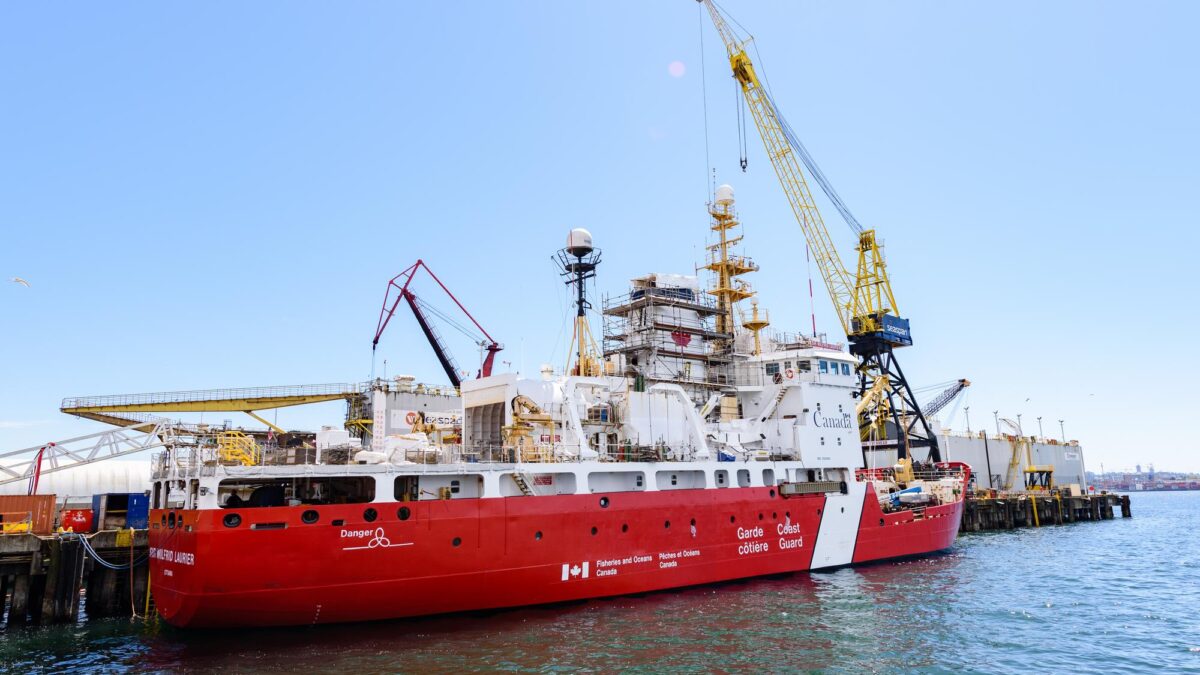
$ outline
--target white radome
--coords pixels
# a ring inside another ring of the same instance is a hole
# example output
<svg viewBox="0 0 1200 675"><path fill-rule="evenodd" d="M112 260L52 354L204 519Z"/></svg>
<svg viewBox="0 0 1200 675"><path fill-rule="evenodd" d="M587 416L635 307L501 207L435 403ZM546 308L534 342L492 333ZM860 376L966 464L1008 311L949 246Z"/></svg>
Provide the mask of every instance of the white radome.
<svg viewBox="0 0 1200 675"><path fill-rule="evenodd" d="M575 228L570 231L567 240L567 252L578 257L586 255L593 251L592 235L587 229L581 228Z"/></svg>
<svg viewBox="0 0 1200 675"><path fill-rule="evenodd" d="M719 204L730 204L734 203L734 190L732 186L728 184L722 184L716 188L716 202Z"/></svg>

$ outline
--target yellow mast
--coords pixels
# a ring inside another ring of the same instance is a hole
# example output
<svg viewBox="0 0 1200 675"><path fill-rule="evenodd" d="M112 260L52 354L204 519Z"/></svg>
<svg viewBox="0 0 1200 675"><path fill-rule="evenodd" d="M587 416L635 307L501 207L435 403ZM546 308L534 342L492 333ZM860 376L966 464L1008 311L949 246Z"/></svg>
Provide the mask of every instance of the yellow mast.
<svg viewBox="0 0 1200 675"><path fill-rule="evenodd" d="M765 311L760 317L757 300L752 300L752 314L750 319L743 322L742 327L753 332L754 340L754 356L761 355L761 343L760 332L769 325L769 319Z"/></svg>
<svg viewBox="0 0 1200 675"><path fill-rule="evenodd" d="M707 247L709 252L708 263L705 268L715 273L714 287L706 291L717 299L716 331L732 336L734 332L733 310L737 302L751 297L755 294L741 281L734 282L736 277L759 269L754 263L743 256L730 254L730 247L741 241L742 235L730 237L730 231L739 225L734 208L733 188L727 184L717 188L715 202L709 205L709 212L712 219L711 230L717 233L717 242ZM729 351L732 345L731 341L721 340L717 344L720 351Z"/></svg>

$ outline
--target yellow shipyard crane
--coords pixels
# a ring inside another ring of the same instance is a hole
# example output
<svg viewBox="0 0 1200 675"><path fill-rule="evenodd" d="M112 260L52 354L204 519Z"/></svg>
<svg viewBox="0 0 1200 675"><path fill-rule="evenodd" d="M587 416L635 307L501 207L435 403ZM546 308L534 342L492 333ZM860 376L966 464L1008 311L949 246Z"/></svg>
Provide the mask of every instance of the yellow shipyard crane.
<svg viewBox="0 0 1200 675"><path fill-rule="evenodd" d="M746 48L752 39L740 40L712 0L697 0L708 12L725 47L732 72L763 141L765 150L815 259L849 343L851 353L859 358L860 397L883 388L887 405L871 406L889 412L900 437L892 442L874 442L873 448L888 447L894 442L900 458L907 458L909 447L928 447L931 461L942 461L936 439L893 354L894 348L912 345L908 319L901 318L889 279L881 247L873 229L862 228L787 123L755 70ZM804 168L810 173L857 237L858 267L853 275L844 265L810 191ZM863 413L859 425L883 428L884 418ZM883 377L882 387L875 385Z"/></svg>

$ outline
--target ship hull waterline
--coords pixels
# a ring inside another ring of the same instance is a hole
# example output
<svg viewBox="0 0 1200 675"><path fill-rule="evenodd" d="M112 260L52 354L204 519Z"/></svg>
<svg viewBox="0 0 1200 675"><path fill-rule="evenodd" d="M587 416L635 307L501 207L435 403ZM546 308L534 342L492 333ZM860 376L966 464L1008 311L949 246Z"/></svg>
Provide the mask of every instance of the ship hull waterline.
<svg viewBox="0 0 1200 675"><path fill-rule="evenodd" d="M923 510L883 513L871 485L855 482L846 493L782 497L775 488L706 489L533 497L438 500L316 506L292 506L229 510L154 510L151 515L151 576L156 609L169 624L187 629L303 625L366 621L547 604L680 588L761 576L845 566L934 553L951 547L958 533L963 505L962 499ZM230 513L241 519L235 527L225 525Z"/></svg>

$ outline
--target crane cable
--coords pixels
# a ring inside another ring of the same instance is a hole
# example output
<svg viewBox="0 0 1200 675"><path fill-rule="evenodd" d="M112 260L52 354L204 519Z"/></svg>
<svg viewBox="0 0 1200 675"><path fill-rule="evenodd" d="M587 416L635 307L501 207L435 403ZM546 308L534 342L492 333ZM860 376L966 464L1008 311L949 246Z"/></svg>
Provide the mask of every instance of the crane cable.
<svg viewBox="0 0 1200 675"><path fill-rule="evenodd" d="M762 75L763 91L771 113L778 122L787 140L823 191L833 204L847 224L856 235L861 235L864 229L835 190L805 146L800 141L780 112L775 102L763 60L751 33L720 5L714 2L714 6L747 36L742 42L743 50L748 42L754 50L756 69Z"/></svg>
<svg viewBox="0 0 1200 675"><path fill-rule="evenodd" d="M740 91L740 86L735 80L734 84L735 90L735 97L736 117L738 129L739 157L739 164L744 174L747 171L748 163L745 100Z"/></svg>
<svg viewBox="0 0 1200 675"><path fill-rule="evenodd" d="M785 136L822 190L834 205L855 234L861 235L864 229L847 207L806 148L794 134L787 122L779 112L778 108L769 92L764 92L772 112L781 126Z"/></svg>
<svg viewBox="0 0 1200 675"><path fill-rule="evenodd" d="M699 36L702 88L702 101L704 125L705 149L705 172L706 200L712 199L715 194L715 171L711 165L709 143L708 115L707 110L706 72L704 42L703 38L704 32L704 10L701 4L697 2L699 23ZM710 171L713 176L710 183Z"/></svg>
<svg viewBox="0 0 1200 675"><path fill-rule="evenodd" d="M419 306L423 309L437 317L457 330L470 340L477 343L485 343L484 337L480 334L471 330L464 325L455 320L445 312L429 304L419 297L414 294L414 298Z"/></svg>

